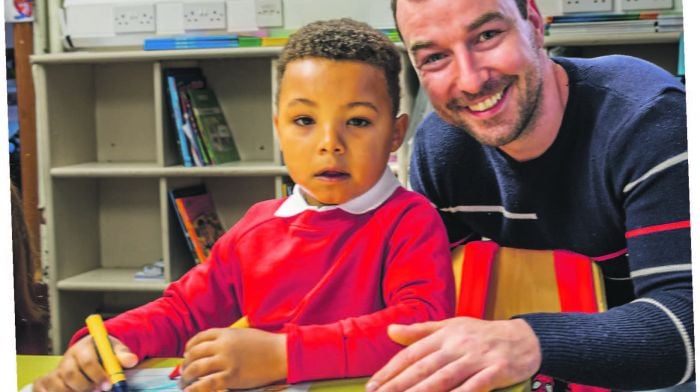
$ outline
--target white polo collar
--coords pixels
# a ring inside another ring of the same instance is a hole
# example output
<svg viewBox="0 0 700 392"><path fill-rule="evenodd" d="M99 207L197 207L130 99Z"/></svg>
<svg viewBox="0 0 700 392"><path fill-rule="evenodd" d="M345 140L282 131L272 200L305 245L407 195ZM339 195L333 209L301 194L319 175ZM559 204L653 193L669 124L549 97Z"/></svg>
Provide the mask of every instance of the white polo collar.
<svg viewBox="0 0 700 392"><path fill-rule="evenodd" d="M280 206L275 212L273 216L280 217L290 217L298 214L306 210L325 211L333 210L338 208L352 214L359 215L375 209L389 198L400 185L400 183L387 166L381 178L366 192L344 203L337 205L324 206L316 207L308 204L302 195L301 188L298 184L294 186L293 192Z"/></svg>

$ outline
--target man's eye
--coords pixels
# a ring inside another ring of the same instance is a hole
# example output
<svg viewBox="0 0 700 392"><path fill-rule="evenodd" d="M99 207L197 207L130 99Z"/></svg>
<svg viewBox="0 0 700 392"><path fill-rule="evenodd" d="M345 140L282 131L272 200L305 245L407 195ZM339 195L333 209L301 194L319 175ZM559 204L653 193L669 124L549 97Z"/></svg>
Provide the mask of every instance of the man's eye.
<svg viewBox="0 0 700 392"><path fill-rule="evenodd" d="M348 121L348 125L358 127L366 127L370 125L371 124L369 120L362 118L353 118Z"/></svg>
<svg viewBox="0 0 700 392"><path fill-rule="evenodd" d="M446 57L445 56L445 55L441 53L434 53L436 54L431 54L425 57L422 62L423 65L429 64L440 60Z"/></svg>
<svg viewBox="0 0 700 392"><path fill-rule="evenodd" d="M482 33L478 36L478 41L480 42L484 42L492 39L501 34L501 31L497 30L489 30Z"/></svg>
<svg viewBox="0 0 700 392"><path fill-rule="evenodd" d="M301 116L303 117L298 117L294 119L294 123L300 126L306 126L310 125L314 123L313 119L311 117Z"/></svg>

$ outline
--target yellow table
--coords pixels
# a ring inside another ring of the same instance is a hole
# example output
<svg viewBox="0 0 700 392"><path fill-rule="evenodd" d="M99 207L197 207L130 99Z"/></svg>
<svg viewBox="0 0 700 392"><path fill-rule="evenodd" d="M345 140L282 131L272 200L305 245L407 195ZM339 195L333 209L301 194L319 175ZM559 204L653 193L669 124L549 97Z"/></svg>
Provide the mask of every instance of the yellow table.
<svg viewBox="0 0 700 392"><path fill-rule="evenodd" d="M17 387L19 389L31 383L38 378L48 373L57 366L62 356L17 355ZM364 391L364 386L369 378L356 378L352 379L344 379L314 382L309 390L316 392L330 391L337 392L356 392ZM159 359L147 359L137 366L140 368L164 368L176 366L182 360L179 358L163 358Z"/></svg>
<svg viewBox="0 0 700 392"><path fill-rule="evenodd" d="M54 369L59 363L61 356L17 355L17 372L18 390ZM318 392L363 392L368 378L354 378L350 379L343 379L313 382L309 391ZM163 358L159 359L147 359L137 366L140 368L161 368L174 367L182 360L178 358ZM509 388L499 390L499 392L525 392L530 390L530 383L528 381Z"/></svg>

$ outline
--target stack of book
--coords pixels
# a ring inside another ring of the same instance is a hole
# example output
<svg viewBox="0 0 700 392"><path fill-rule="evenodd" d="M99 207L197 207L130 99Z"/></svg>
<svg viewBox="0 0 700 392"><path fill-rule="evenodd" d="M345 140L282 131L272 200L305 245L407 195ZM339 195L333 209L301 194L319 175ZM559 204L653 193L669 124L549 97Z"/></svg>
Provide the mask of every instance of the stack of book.
<svg viewBox="0 0 700 392"><path fill-rule="evenodd" d="M169 104L172 122L172 128L176 134L183 165L187 167L215 165L240 160L238 151L233 135L213 90L207 87L206 80L200 68L173 68L164 70L166 91L166 100Z"/></svg>
<svg viewBox="0 0 700 392"><path fill-rule="evenodd" d="M232 48L239 47L239 37L236 35L182 35L182 36L158 38L146 38L144 41L144 49L149 51L156 50L196 49L219 48Z"/></svg>
<svg viewBox="0 0 700 392"><path fill-rule="evenodd" d="M651 33L682 30L682 14L678 12L661 13L657 12L638 12L640 13L604 14L585 14L554 16L548 16L545 21L545 34L550 36L563 35L605 34L609 35L631 33Z"/></svg>
<svg viewBox="0 0 700 392"><path fill-rule="evenodd" d="M657 32L679 32L683 31L683 14L680 12L667 12L663 13L660 13L657 18L658 22L657 27Z"/></svg>
<svg viewBox="0 0 700 392"><path fill-rule="evenodd" d="M295 30L283 30L279 29L279 31L269 32L262 32L258 35L184 35L172 37L154 38L146 38L144 41L144 49L149 51L160 50L199 49L226 48L251 47L284 46L287 42L289 37ZM397 29L382 29L381 31L394 42L401 42Z"/></svg>

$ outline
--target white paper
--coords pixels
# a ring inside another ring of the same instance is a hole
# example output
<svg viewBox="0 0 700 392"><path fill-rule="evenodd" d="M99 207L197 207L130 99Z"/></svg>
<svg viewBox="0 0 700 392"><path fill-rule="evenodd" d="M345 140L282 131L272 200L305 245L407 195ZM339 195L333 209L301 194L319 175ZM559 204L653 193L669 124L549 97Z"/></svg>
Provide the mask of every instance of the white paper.
<svg viewBox="0 0 700 392"><path fill-rule="evenodd" d="M126 370L125 373L130 392L164 391L162 392L180 391L178 384L179 380L170 380L169 375L173 370L174 366L169 368L151 368ZM299 383L301 384L288 385L284 386L280 385L247 390L250 392L270 392L274 391L297 392L308 392L312 383ZM32 384L23 387L20 392L32 392Z"/></svg>

